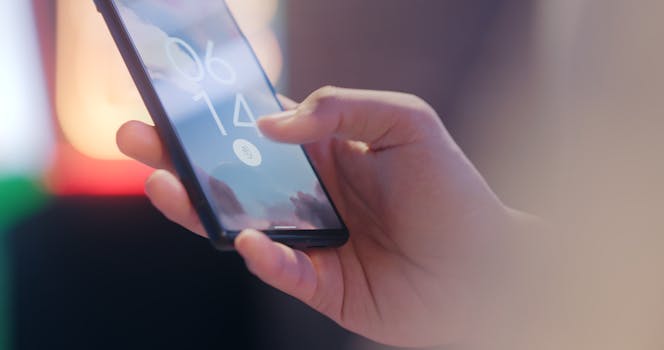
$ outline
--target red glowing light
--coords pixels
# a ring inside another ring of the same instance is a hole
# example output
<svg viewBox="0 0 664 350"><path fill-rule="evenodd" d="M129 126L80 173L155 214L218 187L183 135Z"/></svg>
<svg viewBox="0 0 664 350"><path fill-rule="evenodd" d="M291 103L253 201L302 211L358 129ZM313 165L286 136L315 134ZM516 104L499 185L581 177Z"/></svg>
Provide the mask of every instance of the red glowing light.
<svg viewBox="0 0 664 350"><path fill-rule="evenodd" d="M46 179L47 188L56 195L142 195L144 191L144 182L152 170L148 167L131 160L100 160L87 157L83 155L67 143L61 142L58 146L55 166Z"/></svg>

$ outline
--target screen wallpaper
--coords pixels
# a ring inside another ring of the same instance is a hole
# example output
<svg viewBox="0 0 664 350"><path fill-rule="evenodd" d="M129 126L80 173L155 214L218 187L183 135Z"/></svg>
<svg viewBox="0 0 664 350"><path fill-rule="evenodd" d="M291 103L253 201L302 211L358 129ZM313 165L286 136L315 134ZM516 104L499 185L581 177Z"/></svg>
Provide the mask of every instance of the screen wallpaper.
<svg viewBox="0 0 664 350"><path fill-rule="evenodd" d="M159 0L114 0L115 4L179 138L197 174L198 179L209 201L218 215L224 229L234 231L248 228L278 230L339 229L342 225L300 147L275 143L262 136L256 126L255 121L260 116L280 111L280 107L265 76L249 46L240 33L223 1Z"/></svg>

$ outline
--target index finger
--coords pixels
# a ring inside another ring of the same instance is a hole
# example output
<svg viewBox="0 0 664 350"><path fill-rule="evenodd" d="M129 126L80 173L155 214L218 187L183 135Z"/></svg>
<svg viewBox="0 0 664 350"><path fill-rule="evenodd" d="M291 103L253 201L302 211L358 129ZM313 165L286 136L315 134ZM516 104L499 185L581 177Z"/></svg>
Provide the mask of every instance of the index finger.
<svg viewBox="0 0 664 350"><path fill-rule="evenodd" d="M276 141L291 143L306 144L316 142L330 137L334 137L345 140L366 142L372 149L384 149L411 143L440 132L444 129L435 111L426 103L416 96L404 93L348 89L325 87L316 91L294 110L263 117L257 121L262 133Z"/></svg>

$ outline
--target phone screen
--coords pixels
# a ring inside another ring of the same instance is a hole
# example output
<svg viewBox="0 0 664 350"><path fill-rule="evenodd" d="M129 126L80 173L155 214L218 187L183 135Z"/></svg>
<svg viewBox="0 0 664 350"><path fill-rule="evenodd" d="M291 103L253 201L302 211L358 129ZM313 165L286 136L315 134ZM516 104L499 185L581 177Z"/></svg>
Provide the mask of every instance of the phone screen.
<svg viewBox="0 0 664 350"><path fill-rule="evenodd" d="M281 107L266 76L248 43L238 28L224 1L158 0L113 0L114 4L182 146L195 171L198 182L224 230L237 231L247 228L263 230L328 230L343 229L343 225L301 147L273 142L264 137L256 126L256 119L260 116L280 111Z"/></svg>

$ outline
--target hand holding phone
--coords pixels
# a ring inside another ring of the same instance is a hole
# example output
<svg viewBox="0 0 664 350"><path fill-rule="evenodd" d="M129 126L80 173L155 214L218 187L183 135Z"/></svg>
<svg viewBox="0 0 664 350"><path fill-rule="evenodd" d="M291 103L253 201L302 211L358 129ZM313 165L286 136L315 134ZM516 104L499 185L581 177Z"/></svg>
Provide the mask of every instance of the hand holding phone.
<svg viewBox="0 0 664 350"><path fill-rule="evenodd" d="M317 91L293 111L279 114L274 93L264 93L269 85L262 74L257 74L255 58L224 61L229 56L217 51L222 40L210 39L208 33L229 33L218 25L229 26L228 16L214 16L212 10L199 17L215 19L204 26L175 25L177 33L163 34L144 24L147 18L170 24L199 11L196 6L219 6L219 1L98 0L158 128L135 122L127 123L118 133L119 146L127 154L161 170L146 183L146 193L166 216L200 234L207 234L222 247L232 241L252 272L266 282L299 299L350 330L380 342L411 347L461 343L476 332L494 295L483 295L485 283L476 266L490 266L497 271L509 270L511 262L502 260L515 241L517 227L523 225L520 216L502 204L448 134L434 111L420 99L408 94L326 88ZM280 186L256 180L256 170L273 158L262 151L274 148L288 164L284 184L308 174L304 154L277 142L303 144L352 234L347 244L337 248L294 250L279 241L301 247L338 245L346 241L346 230L338 216L307 215L306 208L314 207L330 214L331 205L322 186L290 196L292 205L280 215L291 213L303 221L316 222L315 229L302 232L291 227L292 222L278 223L266 216L247 215L244 195L230 195L248 189L249 195L269 193ZM230 93L212 86L236 84L247 79L255 89ZM189 133L192 107L205 124ZM143 42L129 33L146 31L162 39ZM252 186L229 186L232 178L246 181ZM134 15L117 10L120 4L131 5ZM225 151L229 166L212 156ZM176 16L168 10L173 4L183 8ZM258 219L262 224L247 225L245 219ZM246 40L231 41L247 50ZM135 20L133 31L123 20ZM254 72L253 78L241 78L245 72ZM164 58L164 50L172 50L171 57ZM267 228L265 234L254 229ZM211 130L216 136L206 137Z"/></svg>
<svg viewBox="0 0 664 350"><path fill-rule="evenodd" d="M519 261L522 233L530 223L519 214L503 206L448 134L430 107L417 98L406 94L325 88L314 93L290 113L258 119L258 126L265 137L294 144L303 143L352 233L347 245L334 249L295 250L273 241L267 236L255 230L246 230L237 237L235 244L250 270L267 283L301 300L346 328L382 343L412 347L462 343L477 335L478 325L487 315L483 313L497 296L485 288L485 275L476 266L490 266L507 286L518 283L511 279L516 268L504 256ZM204 234L181 183L169 171L157 171L147 185L147 192L155 205L168 217L199 234ZM119 131L118 138L121 148L126 154L154 167L167 168L169 164L160 157L163 150L153 127L137 122L130 122Z"/></svg>

